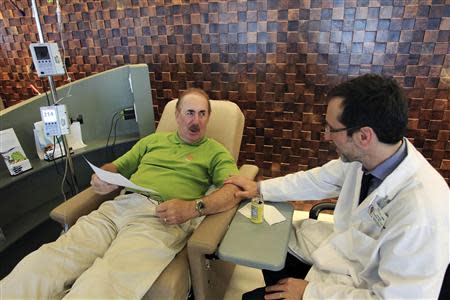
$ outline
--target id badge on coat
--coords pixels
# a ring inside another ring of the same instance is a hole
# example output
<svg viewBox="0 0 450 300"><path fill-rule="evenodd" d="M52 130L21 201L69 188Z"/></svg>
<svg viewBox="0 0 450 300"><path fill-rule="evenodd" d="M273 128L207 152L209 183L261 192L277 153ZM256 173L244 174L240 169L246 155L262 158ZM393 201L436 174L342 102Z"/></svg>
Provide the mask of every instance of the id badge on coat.
<svg viewBox="0 0 450 300"><path fill-rule="evenodd" d="M388 214L384 213L376 202L377 201L373 201L370 205L368 209L368 213L372 220L380 227L385 228L384 226L388 216L386 215Z"/></svg>

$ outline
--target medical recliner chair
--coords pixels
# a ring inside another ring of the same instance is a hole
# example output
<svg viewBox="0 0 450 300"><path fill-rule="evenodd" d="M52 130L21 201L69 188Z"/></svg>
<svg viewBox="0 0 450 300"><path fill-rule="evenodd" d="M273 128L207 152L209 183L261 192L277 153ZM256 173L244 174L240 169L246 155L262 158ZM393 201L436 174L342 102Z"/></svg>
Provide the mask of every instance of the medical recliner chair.
<svg viewBox="0 0 450 300"><path fill-rule="evenodd" d="M214 254L236 211L236 207L230 210L213 215L207 215L189 239L186 247L179 253L158 278L143 299L186 299L192 285L196 300L208 299L222 299L224 295L234 269L234 264L218 260ZM206 135L222 143L230 152L237 162L241 143L245 118L238 106L231 101L211 100L212 111L209 122ZM61 224L73 225L80 216L87 214L91 211L97 209L102 202L114 198L118 193L117 191L108 195L99 195L94 193L93 189L90 187L83 191L57 207L50 213L50 217ZM157 128L156 132L167 132L176 130L175 109L176 100L172 100L166 105ZM240 174L252 179L256 178L258 167L251 165L243 165L240 169Z"/></svg>

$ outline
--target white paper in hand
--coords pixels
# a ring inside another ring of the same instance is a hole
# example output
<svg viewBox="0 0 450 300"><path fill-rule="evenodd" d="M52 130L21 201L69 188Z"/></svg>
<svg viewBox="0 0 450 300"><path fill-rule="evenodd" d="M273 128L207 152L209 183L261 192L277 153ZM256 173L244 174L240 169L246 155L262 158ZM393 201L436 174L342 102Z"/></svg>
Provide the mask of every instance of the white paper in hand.
<svg viewBox="0 0 450 300"><path fill-rule="evenodd" d="M139 186L133 183L126 178L121 175L122 174L110 172L97 167L91 163L85 158L85 159L89 165L100 179L108 183L116 185L130 188L134 190L147 192L158 195L158 193L150 189Z"/></svg>

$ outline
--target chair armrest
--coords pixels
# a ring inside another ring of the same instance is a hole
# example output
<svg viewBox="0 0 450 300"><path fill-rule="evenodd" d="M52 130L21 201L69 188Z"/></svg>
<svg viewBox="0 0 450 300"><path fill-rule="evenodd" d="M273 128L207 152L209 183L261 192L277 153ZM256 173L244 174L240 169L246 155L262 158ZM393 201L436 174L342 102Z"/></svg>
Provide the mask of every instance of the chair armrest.
<svg viewBox="0 0 450 300"><path fill-rule="evenodd" d="M210 254L214 253L228 228L228 226L232 219L238 207L234 207L224 212L206 216L197 228L189 239L188 244L188 252L191 257L191 250L195 251L198 255Z"/></svg>
<svg viewBox="0 0 450 300"><path fill-rule="evenodd" d="M119 194L119 189L108 194L104 195L100 195L95 193L91 186L85 190L74 196L61 204L55 208L50 212L50 217L54 220L63 225L67 224L68 226L72 226L76 222L78 218L89 213L94 210L98 208L102 202L112 199Z"/></svg>
<svg viewBox="0 0 450 300"><path fill-rule="evenodd" d="M319 213L324 210L334 210L336 205L334 202L322 202L315 205L310 209L309 216L310 219L318 219Z"/></svg>
<svg viewBox="0 0 450 300"><path fill-rule="evenodd" d="M206 216L204 219L191 236L188 242L188 247L195 248L203 254L211 254L215 252L219 243L223 237L237 209L237 206L229 210L216 214ZM260 169L257 166L245 164L239 170L239 174L253 180Z"/></svg>
<svg viewBox="0 0 450 300"><path fill-rule="evenodd" d="M239 175L241 175L250 179L254 180L259 171L259 169L258 167L254 165L244 164L239 169Z"/></svg>
<svg viewBox="0 0 450 300"><path fill-rule="evenodd" d="M205 255L215 253L219 244L227 230L229 225L237 210L237 205L231 209L217 214L206 216L189 239L187 244L188 254L193 287L195 292L196 299L208 299L208 284L209 286L207 275L204 270L209 268ZM253 165L243 165L240 169L238 174L254 180L259 170L259 168Z"/></svg>

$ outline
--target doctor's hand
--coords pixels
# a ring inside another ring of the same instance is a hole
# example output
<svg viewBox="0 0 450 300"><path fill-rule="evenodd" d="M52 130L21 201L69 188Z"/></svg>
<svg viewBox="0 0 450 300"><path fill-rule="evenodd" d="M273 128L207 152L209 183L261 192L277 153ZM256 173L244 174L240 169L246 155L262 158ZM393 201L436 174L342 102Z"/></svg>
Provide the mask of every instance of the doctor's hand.
<svg viewBox="0 0 450 300"><path fill-rule="evenodd" d="M110 184L101 180L96 174L93 174L91 178L91 179L90 183L93 188L95 193L102 195L108 194L109 193L117 189L119 187L116 185Z"/></svg>
<svg viewBox="0 0 450 300"><path fill-rule="evenodd" d="M179 224L183 223L192 218L197 217L198 213L195 209L195 201L187 201L179 199L172 199L159 204L156 208L156 216L159 217L162 223L171 225L175 224Z"/></svg>
<svg viewBox="0 0 450 300"><path fill-rule="evenodd" d="M266 287L266 292L268 292L264 297L264 299L278 299L297 300L301 300L303 296L305 288L307 287L308 281L302 279L290 278L284 278L279 281L274 285Z"/></svg>
<svg viewBox="0 0 450 300"><path fill-rule="evenodd" d="M246 198L250 198L254 197L258 195L257 187L257 183L245 177L238 175L236 175L229 178L224 181L224 184L233 184L240 188L242 190L235 193L235 197L240 199L241 200Z"/></svg>

